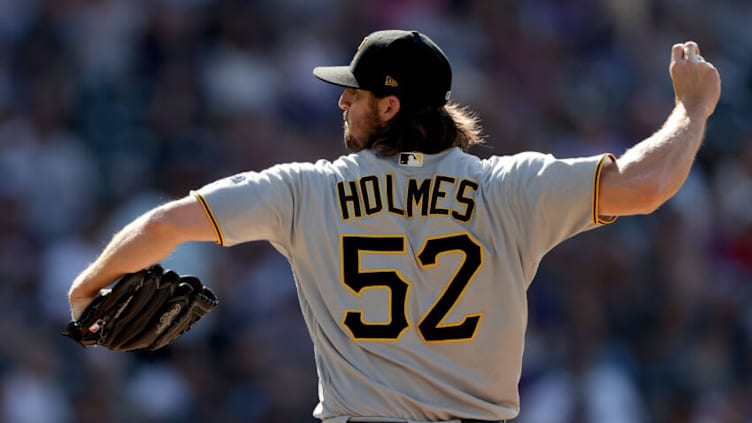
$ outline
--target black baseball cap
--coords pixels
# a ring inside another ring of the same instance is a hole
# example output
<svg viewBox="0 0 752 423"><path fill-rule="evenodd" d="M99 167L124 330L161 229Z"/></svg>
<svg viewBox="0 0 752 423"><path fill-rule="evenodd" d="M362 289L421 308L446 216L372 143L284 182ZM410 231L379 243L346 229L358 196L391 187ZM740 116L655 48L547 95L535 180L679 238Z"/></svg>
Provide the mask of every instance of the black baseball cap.
<svg viewBox="0 0 752 423"><path fill-rule="evenodd" d="M429 37L417 31L393 30L385 30L371 33L363 39L349 66L322 66L314 68L313 73L316 77L326 82L339 86L369 90L378 96L395 95L402 101L414 105L439 106L444 105L450 97L452 73L450 64L445 54Z"/></svg>

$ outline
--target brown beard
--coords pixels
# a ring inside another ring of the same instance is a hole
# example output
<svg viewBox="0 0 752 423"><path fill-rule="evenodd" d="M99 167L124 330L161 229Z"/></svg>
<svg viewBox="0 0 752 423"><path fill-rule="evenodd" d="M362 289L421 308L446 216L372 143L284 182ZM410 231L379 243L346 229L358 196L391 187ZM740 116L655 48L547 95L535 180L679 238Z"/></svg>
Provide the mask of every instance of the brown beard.
<svg viewBox="0 0 752 423"><path fill-rule="evenodd" d="M344 127L344 142L345 146L349 151L354 152L358 152L364 149L365 147L361 145L358 141L352 134L349 129L349 128L346 124Z"/></svg>
<svg viewBox="0 0 752 423"><path fill-rule="evenodd" d="M365 121L362 122L364 135L359 138L353 135L348 125L344 125L344 144L349 151L358 152L370 148L383 131L386 125L385 123L380 121L376 106L376 99L371 99L369 106L370 111Z"/></svg>

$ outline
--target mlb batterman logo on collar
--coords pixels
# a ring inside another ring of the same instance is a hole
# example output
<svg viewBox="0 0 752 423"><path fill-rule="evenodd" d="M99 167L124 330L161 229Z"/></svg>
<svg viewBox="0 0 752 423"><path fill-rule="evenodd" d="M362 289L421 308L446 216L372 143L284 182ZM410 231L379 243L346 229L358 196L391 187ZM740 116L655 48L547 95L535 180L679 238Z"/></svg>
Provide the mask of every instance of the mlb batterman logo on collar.
<svg viewBox="0 0 752 423"><path fill-rule="evenodd" d="M440 106L445 104L450 97L452 73L451 66L445 54L428 36L416 31L386 30L372 33L365 37L359 46L349 66L322 66L314 68L313 72L315 76L324 81L339 86L369 90L378 96L395 95L404 103L419 106Z"/></svg>
<svg viewBox="0 0 752 423"><path fill-rule="evenodd" d="M418 152L404 152L400 154L399 159L399 163L401 166L414 167L423 167L423 154Z"/></svg>

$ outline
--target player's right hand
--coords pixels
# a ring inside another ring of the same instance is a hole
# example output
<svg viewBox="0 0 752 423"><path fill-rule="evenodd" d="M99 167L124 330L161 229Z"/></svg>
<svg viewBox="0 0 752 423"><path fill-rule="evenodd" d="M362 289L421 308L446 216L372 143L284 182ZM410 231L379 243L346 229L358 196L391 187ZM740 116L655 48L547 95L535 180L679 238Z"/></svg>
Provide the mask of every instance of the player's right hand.
<svg viewBox="0 0 752 423"><path fill-rule="evenodd" d="M714 111L720 97L721 89L721 82L718 70L709 62L704 59L700 54L699 46L693 41L673 45L671 54L670 71L677 103L683 105L689 116L707 119Z"/></svg>

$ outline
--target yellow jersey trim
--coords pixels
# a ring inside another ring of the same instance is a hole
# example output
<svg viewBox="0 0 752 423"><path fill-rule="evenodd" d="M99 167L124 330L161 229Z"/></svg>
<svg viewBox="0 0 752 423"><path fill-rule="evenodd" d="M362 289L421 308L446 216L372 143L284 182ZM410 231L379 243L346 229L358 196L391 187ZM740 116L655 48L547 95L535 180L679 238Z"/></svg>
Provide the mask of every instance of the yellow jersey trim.
<svg viewBox="0 0 752 423"><path fill-rule="evenodd" d="M224 247L224 237L222 233L221 229L216 218L205 199L196 191L189 192L198 200L202 207L208 219L212 225L217 238L216 243Z"/></svg>
<svg viewBox="0 0 752 423"><path fill-rule="evenodd" d="M593 181L592 200L592 222L595 224L609 224L614 222L618 218L615 216L601 216L599 212L599 197L601 174L606 159L610 159L612 162L616 162L616 158L612 153L607 153L602 156L595 169Z"/></svg>

